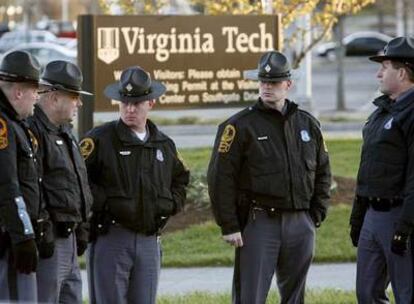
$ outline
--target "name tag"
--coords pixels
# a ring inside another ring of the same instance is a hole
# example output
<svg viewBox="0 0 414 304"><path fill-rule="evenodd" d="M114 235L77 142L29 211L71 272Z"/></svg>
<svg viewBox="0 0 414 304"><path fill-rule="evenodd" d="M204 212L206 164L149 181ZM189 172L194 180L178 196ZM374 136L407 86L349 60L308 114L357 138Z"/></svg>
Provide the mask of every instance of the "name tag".
<svg viewBox="0 0 414 304"><path fill-rule="evenodd" d="M256 138L260 141L263 141L268 140L268 136L263 136Z"/></svg>
<svg viewBox="0 0 414 304"><path fill-rule="evenodd" d="M127 156L131 154L131 151L120 151L119 154L123 156Z"/></svg>
<svg viewBox="0 0 414 304"><path fill-rule="evenodd" d="M63 141L61 140L56 140L56 144L59 145L63 145Z"/></svg>

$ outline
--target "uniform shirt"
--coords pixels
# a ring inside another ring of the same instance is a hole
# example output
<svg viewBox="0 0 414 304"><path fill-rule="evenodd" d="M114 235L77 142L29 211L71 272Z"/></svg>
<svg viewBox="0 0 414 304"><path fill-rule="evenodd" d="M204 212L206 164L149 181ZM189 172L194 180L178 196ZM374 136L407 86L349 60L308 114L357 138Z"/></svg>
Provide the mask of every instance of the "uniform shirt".
<svg viewBox="0 0 414 304"><path fill-rule="evenodd" d="M209 166L208 176L209 192L215 217L224 234L230 234L241 230L239 204L241 195L245 195L250 199L263 206L280 210L310 210L311 215L316 223L320 223L325 217L331 179L328 155L317 120L308 113L298 109L293 102L287 101L286 113L282 115L279 111L266 108L260 99L255 105L236 114L220 125Z"/></svg>
<svg viewBox="0 0 414 304"><path fill-rule="evenodd" d="M363 129L363 141L360 165L358 173L356 195L364 197L373 197L387 199L393 199L398 198L403 199L403 209L401 217L398 224L400 230L405 231L414 225L414 91L412 90L398 98L398 102L394 102L387 96L382 96L373 101L377 108L369 117ZM354 209L360 208L359 204L354 204ZM364 214L354 210L353 214ZM358 220L351 217L351 223Z"/></svg>
<svg viewBox="0 0 414 304"><path fill-rule="evenodd" d="M73 222L77 223L87 221L92 203L92 195L89 187L86 167L82 157L76 140L70 130L70 126L66 125L59 127L54 125L39 106L35 106L35 111L34 116L29 119L30 128L37 138L39 142L38 154L42 164L44 197L49 213L53 221L60 222Z"/></svg>
<svg viewBox="0 0 414 304"><path fill-rule="evenodd" d="M11 105L1 90L0 93L0 166L1 170L0 179L0 225L9 233L12 243L18 243L30 239L34 239L34 233L31 221L36 222L42 215L39 168L35 156L34 149L37 145L36 140L29 132L25 122L18 119L18 115Z"/></svg>
<svg viewBox="0 0 414 304"><path fill-rule="evenodd" d="M105 212L121 225L134 231L146 234L155 234L159 227L161 216L170 216L182 209L185 201L186 193L185 189L189 181L189 172L180 159L173 141L159 130L151 121L147 120L148 136L146 141L141 141L131 129L120 120L110 122L89 131L81 142L82 152L86 162L90 182L94 199L93 213Z"/></svg>

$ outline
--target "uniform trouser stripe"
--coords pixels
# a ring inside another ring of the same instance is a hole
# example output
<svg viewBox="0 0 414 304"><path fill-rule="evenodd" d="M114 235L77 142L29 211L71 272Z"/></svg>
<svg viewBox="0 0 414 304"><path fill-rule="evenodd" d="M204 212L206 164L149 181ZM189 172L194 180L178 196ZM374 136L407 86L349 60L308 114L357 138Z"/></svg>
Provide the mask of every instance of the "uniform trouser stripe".
<svg viewBox="0 0 414 304"><path fill-rule="evenodd" d="M88 260L89 268L89 274L88 272L89 278L89 290L90 298L89 300L90 304L96 304L95 286L94 281L95 281L94 276L94 265L95 251L95 247L94 245L96 241L93 241L89 247L89 262Z"/></svg>
<svg viewBox="0 0 414 304"><path fill-rule="evenodd" d="M19 300L18 299L17 280L17 273L15 268L13 265L13 259L11 251L9 251L8 262L8 280L9 296L10 300L15 301Z"/></svg>
<svg viewBox="0 0 414 304"><path fill-rule="evenodd" d="M234 273L233 278L233 294L234 292L233 299L233 304L240 304L241 302L241 285L240 266L240 248L236 248L235 251Z"/></svg>

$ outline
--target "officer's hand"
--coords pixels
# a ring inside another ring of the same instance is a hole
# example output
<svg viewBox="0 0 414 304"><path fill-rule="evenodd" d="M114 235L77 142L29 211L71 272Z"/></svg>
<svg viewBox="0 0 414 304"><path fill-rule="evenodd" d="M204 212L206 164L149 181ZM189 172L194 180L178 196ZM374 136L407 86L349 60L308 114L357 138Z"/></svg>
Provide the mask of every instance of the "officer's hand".
<svg viewBox="0 0 414 304"><path fill-rule="evenodd" d="M53 242L39 242L38 245L39 257L43 259L47 259L53 256L55 247L55 243Z"/></svg>
<svg viewBox="0 0 414 304"><path fill-rule="evenodd" d="M353 225L351 227L350 233L350 237L352 241L353 246L356 247L358 246L358 243L360 235L361 227L360 227Z"/></svg>
<svg viewBox="0 0 414 304"><path fill-rule="evenodd" d="M223 235L223 240L230 244L231 245L237 247L241 247L243 246L243 242L241 234L241 232L237 232L232 234L227 235Z"/></svg>
<svg viewBox="0 0 414 304"><path fill-rule="evenodd" d="M409 236L407 233L403 233L398 231L396 231L393 236L392 242L391 245L391 250L393 253L401 256L405 254L408 249L408 246Z"/></svg>
<svg viewBox="0 0 414 304"><path fill-rule="evenodd" d="M16 270L22 273L29 274L36 271L38 260L38 254L35 241L36 240L30 239L20 243L14 244L12 248L13 261L15 266Z"/></svg>
<svg viewBox="0 0 414 304"><path fill-rule="evenodd" d="M86 250L87 248L88 242L85 240L78 239L76 240L77 246L77 254L78 256L82 256Z"/></svg>

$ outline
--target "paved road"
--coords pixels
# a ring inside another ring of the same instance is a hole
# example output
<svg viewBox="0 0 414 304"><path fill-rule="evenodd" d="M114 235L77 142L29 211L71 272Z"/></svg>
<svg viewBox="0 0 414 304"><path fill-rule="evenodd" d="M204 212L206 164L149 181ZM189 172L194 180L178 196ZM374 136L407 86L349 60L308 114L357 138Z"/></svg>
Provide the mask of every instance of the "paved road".
<svg viewBox="0 0 414 304"><path fill-rule="evenodd" d="M207 267L203 268L166 268L162 269L159 287L159 295L169 295L184 294L196 291L202 291L215 293L226 292L230 292L231 288L233 269L229 267L220 267L214 268ZM313 289L324 289L328 288L333 289L350 290L354 290L354 284L356 272L356 267L354 263L344 263L342 264L316 264L311 266L307 282L307 287ZM83 283L83 294L84 298L88 298L87 291L86 271L82 271ZM273 281L272 288L275 288L275 281Z"/></svg>

